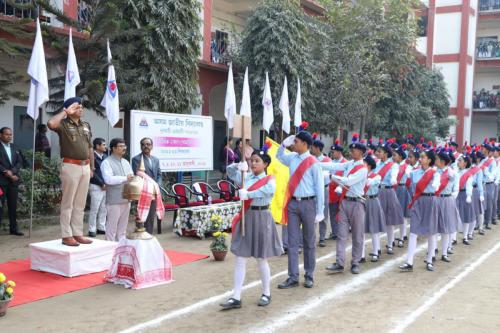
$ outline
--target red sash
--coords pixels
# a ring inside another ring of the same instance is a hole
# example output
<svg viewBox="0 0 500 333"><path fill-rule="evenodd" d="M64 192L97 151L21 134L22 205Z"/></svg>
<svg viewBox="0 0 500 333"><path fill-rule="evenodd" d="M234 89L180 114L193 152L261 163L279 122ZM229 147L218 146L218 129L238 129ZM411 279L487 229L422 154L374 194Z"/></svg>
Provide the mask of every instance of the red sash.
<svg viewBox="0 0 500 333"><path fill-rule="evenodd" d="M397 177L397 184L392 187L396 190L400 183L405 173L407 165L404 161L403 163L399 165L399 169Z"/></svg>
<svg viewBox="0 0 500 333"><path fill-rule="evenodd" d="M429 184L432 180L436 170L435 170L431 168L427 171L426 171L422 177L416 185L416 190L411 202L408 207L409 208L411 209L416 200L422 195L425 189Z"/></svg>
<svg viewBox="0 0 500 333"><path fill-rule="evenodd" d="M460 177L459 184L459 189L462 190L465 188L465 185L468 179L472 176L476 174L480 170L476 165L468 170Z"/></svg>
<svg viewBox="0 0 500 333"><path fill-rule="evenodd" d="M438 197L445 188L449 182L448 171L448 169L446 169L441 175L440 182L440 186L437 192L435 193Z"/></svg>
<svg viewBox="0 0 500 333"><path fill-rule="evenodd" d="M247 189L249 191L254 191L266 185L270 180L274 178L274 176L272 175L267 175L267 176L259 180ZM234 232L235 229L237 224L238 224L241 219L241 212L237 214L236 214L232 221L231 231ZM244 201L243 208L242 208L245 213L247 212L247 211L250 207L253 200L254 199L249 199Z"/></svg>
<svg viewBox="0 0 500 333"><path fill-rule="evenodd" d="M493 162L493 158L488 158L480 167L481 170L484 170L485 168L489 167L489 165Z"/></svg>
<svg viewBox="0 0 500 333"><path fill-rule="evenodd" d="M379 174L381 177L381 181L383 181L386 175L393 165L395 163L391 162L389 162L383 166L378 172L378 176Z"/></svg>
<svg viewBox="0 0 500 333"><path fill-rule="evenodd" d="M285 194L285 196L282 213L282 224L287 225L288 221L288 205L294 193L298 186L306 171L316 163L318 163L317 158L310 156L303 160L300 164L294 173L290 178L288 184Z"/></svg>
<svg viewBox="0 0 500 333"><path fill-rule="evenodd" d="M368 176L367 178L370 179L372 179L376 177L377 175L378 177L378 174L373 172L371 172ZM365 195L369 189L368 183L366 186L365 184L364 190Z"/></svg>
<svg viewBox="0 0 500 333"><path fill-rule="evenodd" d="M342 194L340 195L339 204L337 210L336 220L338 223L339 219L339 214L341 202L343 201L346 196L348 189L349 188L343 187ZM347 176L351 175L355 173L360 170L365 168L364 164L358 164L350 170Z"/></svg>
<svg viewBox="0 0 500 333"><path fill-rule="evenodd" d="M335 203L339 202L340 198L340 195L337 193L335 191L338 185L338 184L332 181L329 185L329 203ZM337 176L341 176L343 175L343 171L336 171L335 174ZM340 162L341 163L346 163L348 159L342 158Z"/></svg>

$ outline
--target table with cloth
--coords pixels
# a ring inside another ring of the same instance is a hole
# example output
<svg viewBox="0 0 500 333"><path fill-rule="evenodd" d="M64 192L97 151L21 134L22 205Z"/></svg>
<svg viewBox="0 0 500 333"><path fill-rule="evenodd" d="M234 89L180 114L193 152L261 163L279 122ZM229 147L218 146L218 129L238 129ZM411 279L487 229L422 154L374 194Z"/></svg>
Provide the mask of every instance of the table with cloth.
<svg viewBox="0 0 500 333"><path fill-rule="evenodd" d="M214 215L219 215L222 220L221 230L230 230L233 218L241 209L241 201L236 201L234 202L229 202L202 206L182 208L178 210L177 218L174 224L174 232L179 235L188 236L195 236L200 238L204 238L206 234L215 231L212 227L211 217Z"/></svg>

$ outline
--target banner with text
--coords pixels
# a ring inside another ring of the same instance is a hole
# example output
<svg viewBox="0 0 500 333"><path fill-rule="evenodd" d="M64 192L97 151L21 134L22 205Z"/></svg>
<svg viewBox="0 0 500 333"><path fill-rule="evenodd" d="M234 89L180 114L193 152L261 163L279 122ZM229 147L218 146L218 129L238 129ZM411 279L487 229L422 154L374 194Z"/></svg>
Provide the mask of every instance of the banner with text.
<svg viewBox="0 0 500 333"><path fill-rule="evenodd" d="M140 145L140 140L145 137L151 138L155 144L151 154L159 158L162 172L183 171L194 171L213 170L213 122L211 117L191 115L162 113L136 110L131 110L131 135L130 142L131 158L141 152Z"/></svg>

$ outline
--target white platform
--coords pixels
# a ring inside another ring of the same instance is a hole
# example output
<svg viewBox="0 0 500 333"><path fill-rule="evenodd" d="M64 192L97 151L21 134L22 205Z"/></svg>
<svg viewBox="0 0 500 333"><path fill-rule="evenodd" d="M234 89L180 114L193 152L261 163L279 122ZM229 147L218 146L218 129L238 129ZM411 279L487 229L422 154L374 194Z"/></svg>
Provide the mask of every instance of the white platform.
<svg viewBox="0 0 500 333"><path fill-rule="evenodd" d="M70 277L99 272L106 270L111 266L113 255L118 243L96 239L93 239L93 243L88 245L82 244L77 247L63 246L60 239L55 240L30 244L30 251L31 269L53 273L64 276Z"/></svg>

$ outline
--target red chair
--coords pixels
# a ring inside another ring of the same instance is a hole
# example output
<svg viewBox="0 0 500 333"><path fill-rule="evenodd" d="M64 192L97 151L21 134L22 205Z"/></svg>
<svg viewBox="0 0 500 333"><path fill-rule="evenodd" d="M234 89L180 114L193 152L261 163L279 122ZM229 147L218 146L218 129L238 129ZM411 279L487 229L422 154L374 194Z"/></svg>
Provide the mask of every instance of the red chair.
<svg viewBox="0 0 500 333"><path fill-rule="evenodd" d="M238 201L241 199L237 196L237 192L238 188L232 183L226 180L221 180L217 182L217 186L219 190L221 193L221 198L228 202L231 201Z"/></svg>
<svg viewBox="0 0 500 333"><path fill-rule="evenodd" d="M208 203L208 199L211 194L209 192L218 194L222 197L221 198L217 199L212 195L212 202L213 204L222 203L226 202L226 201L222 196L222 192L218 190L213 189L208 183L204 182L197 182L192 185L192 189L194 193L198 196L198 198L203 200L207 205ZM201 192L196 191L198 187Z"/></svg>
<svg viewBox="0 0 500 333"><path fill-rule="evenodd" d="M160 186L160 189L162 193L162 198L164 201L164 207L166 212L168 211L172 211L174 212L172 224L174 224L176 219L178 210L180 207L178 204L168 203L166 199L171 198L175 200L177 199L175 195L171 194L164 188ZM158 218L157 226L157 230L158 234L161 234L161 222Z"/></svg>
<svg viewBox="0 0 500 333"><path fill-rule="evenodd" d="M204 203L206 202L197 200L191 201L192 198L195 197L195 193L186 185L181 183L177 183L172 186L172 190L174 197L175 195L176 204L182 208L197 206L202 206L206 204Z"/></svg>

